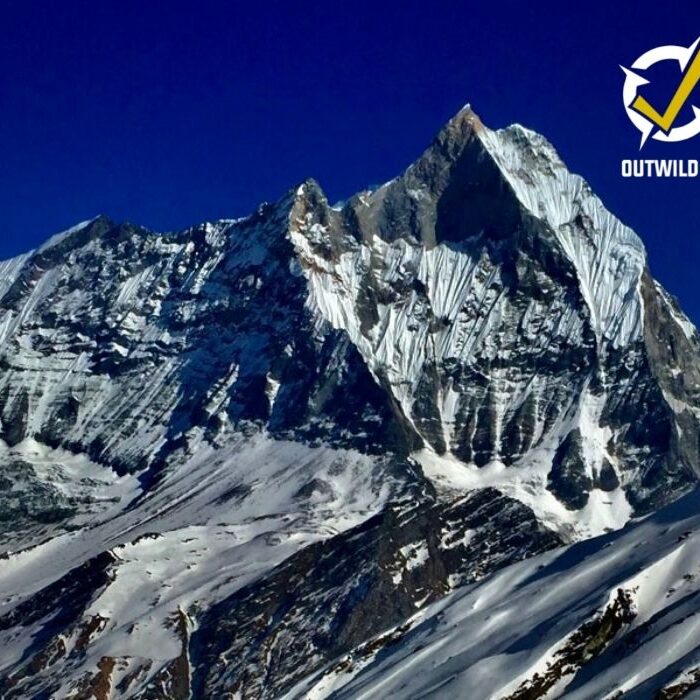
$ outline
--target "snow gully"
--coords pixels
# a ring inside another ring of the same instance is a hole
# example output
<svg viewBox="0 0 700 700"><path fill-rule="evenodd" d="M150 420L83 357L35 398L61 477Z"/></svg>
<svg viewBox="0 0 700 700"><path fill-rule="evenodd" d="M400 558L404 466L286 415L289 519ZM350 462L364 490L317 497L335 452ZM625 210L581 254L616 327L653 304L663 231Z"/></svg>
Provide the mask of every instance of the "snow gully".
<svg viewBox="0 0 700 700"><path fill-rule="evenodd" d="M666 177L693 178L698 176L699 170L698 160L664 159L660 160L654 159L626 159L621 162L621 172L623 177L627 178L634 177L638 178L645 177Z"/></svg>

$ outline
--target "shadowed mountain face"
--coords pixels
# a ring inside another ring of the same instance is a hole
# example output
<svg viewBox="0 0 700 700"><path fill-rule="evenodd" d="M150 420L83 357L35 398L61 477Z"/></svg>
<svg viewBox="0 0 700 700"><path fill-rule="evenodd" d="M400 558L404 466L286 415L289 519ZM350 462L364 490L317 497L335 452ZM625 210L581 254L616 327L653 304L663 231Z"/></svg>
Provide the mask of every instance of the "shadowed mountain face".
<svg viewBox="0 0 700 700"><path fill-rule="evenodd" d="M675 303L651 277L641 240L607 211L581 178L570 173L544 138L519 126L491 131L466 107L441 131L425 153L398 178L333 208L313 180L244 219L204 224L180 233L158 234L100 217L53 238L38 250L0 265L0 542L0 637L8 652L0 662L0 681L8 697L186 697L192 688L201 697L274 698L340 658L363 658L372 639L389 643L418 611L459 586L488 577L497 569L563 543L623 527L629 519L671 502L695 486L700 462L700 338ZM64 589L80 603L51 610L46 601Z"/></svg>

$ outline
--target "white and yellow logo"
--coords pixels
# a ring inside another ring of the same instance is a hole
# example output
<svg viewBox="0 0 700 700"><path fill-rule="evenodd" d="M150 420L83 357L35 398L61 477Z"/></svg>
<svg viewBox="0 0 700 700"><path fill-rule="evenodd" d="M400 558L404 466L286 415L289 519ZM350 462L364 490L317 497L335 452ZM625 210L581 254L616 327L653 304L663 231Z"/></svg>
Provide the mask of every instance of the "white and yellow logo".
<svg viewBox="0 0 700 700"><path fill-rule="evenodd" d="M641 55L632 65L630 69L621 66L626 77L623 89L623 101L629 119L642 133L640 151L649 137L662 142L677 142L686 140L700 134L700 108L692 105L694 118L680 126L675 122L700 79L700 38L689 47L671 45L654 48ZM668 104L662 112L651 104L642 96L638 94L641 86L650 82L633 71L643 71L664 60L678 61L681 74L680 82Z"/></svg>

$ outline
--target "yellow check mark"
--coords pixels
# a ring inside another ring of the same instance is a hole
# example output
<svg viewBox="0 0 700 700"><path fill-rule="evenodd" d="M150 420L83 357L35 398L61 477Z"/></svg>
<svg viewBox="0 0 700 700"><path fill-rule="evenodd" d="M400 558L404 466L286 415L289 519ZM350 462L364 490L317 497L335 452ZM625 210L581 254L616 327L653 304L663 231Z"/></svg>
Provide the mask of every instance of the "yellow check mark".
<svg viewBox="0 0 700 700"><path fill-rule="evenodd" d="M651 121L666 133L670 131L674 122L696 85L700 80L700 50L698 50L668 106L663 115L659 114L644 97L638 95L630 107Z"/></svg>

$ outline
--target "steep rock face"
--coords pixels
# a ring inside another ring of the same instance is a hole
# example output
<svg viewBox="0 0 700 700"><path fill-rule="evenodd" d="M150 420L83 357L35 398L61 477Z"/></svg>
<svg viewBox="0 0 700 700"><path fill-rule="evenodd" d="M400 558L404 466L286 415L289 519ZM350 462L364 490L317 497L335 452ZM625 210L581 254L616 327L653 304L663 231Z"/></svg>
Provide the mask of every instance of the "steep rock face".
<svg viewBox="0 0 700 700"><path fill-rule="evenodd" d="M361 194L339 210L328 207L314 184L305 185L304 205L293 212L291 235L311 289L310 306L334 326L347 332L379 382L388 387L402 413L430 453L457 459L466 466L454 485L472 482L498 486L522 497L521 483L537 493L542 517L565 520L547 494L553 495L568 511L585 510L580 519L594 531L621 524L631 512L644 512L676 497L696 481L696 473L698 429L697 361L700 356L697 333L648 274L642 242L605 209L581 178L570 174L547 141L517 125L498 132L488 130L468 108L446 126L423 156L400 177L373 192ZM434 477L454 470L436 468ZM613 513L627 513L616 524ZM677 399L670 385L683 393Z"/></svg>
<svg viewBox="0 0 700 700"><path fill-rule="evenodd" d="M11 447L29 437L48 445L88 452L92 458L127 473L163 465L174 452L191 453L200 439L216 444L247 425L266 424L274 435L294 434L307 440L359 444L368 451L379 448L378 428L384 422L381 443L385 447L393 430L397 445L405 445L386 400L343 332L315 336L308 312L304 309L305 283L294 271L291 247L285 237L290 201L284 200L274 206L264 206L246 221L209 224L175 235L154 235L129 225L115 225L103 218L94 220L12 265L4 283L8 288L0 300L0 412L3 440ZM356 396L360 406L347 400Z"/></svg>

